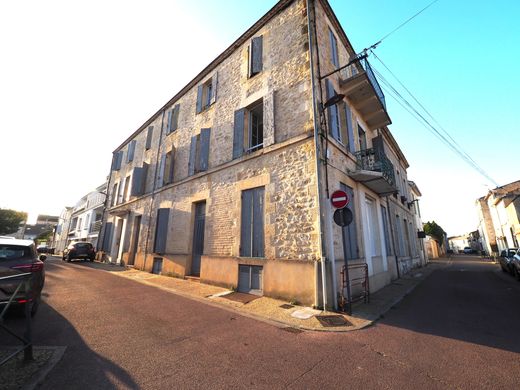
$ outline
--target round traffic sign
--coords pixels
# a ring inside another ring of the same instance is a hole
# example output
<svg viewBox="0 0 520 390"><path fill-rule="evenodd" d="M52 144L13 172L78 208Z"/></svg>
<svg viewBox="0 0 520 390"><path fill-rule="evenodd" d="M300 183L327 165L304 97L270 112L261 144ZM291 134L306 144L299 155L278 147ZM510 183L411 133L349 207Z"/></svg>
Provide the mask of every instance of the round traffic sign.
<svg viewBox="0 0 520 390"><path fill-rule="evenodd" d="M343 208L348 204L349 200L348 196L346 192L341 190L338 190L333 193L331 197L331 201L333 206L338 209Z"/></svg>
<svg viewBox="0 0 520 390"><path fill-rule="evenodd" d="M342 227L348 226L353 220L353 215L352 211L348 208L343 208L341 209L337 209L334 213L333 218L336 224Z"/></svg>

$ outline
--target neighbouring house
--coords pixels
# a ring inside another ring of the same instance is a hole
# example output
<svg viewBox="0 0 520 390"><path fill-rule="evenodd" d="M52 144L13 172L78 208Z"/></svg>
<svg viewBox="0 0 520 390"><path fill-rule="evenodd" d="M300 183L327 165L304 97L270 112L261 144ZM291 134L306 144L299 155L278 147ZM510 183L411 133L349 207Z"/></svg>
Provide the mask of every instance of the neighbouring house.
<svg viewBox="0 0 520 390"><path fill-rule="evenodd" d="M35 224L29 224L25 221L21 222L18 231L15 233L7 235L18 239L33 240L44 234L53 232L58 222L58 216L42 215L38 215L37 219Z"/></svg>
<svg viewBox="0 0 520 390"><path fill-rule="evenodd" d="M91 242L95 248L98 242L98 236L101 229L103 215L106 196L107 185L104 183L84 196L78 201L74 207L65 207L60 216L55 236L55 252L60 253L71 243L82 241Z"/></svg>
<svg viewBox="0 0 520 390"><path fill-rule="evenodd" d="M501 251L505 249L519 246L520 238L520 180L496 188L488 191L486 195L478 199L476 202L477 211L479 219L479 225L478 229L483 248L490 254L496 255Z"/></svg>
<svg viewBox="0 0 520 390"><path fill-rule="evenodd" d="M417 185L414 181L408 181L410 192L411 197L409 205L413 206L413 213L415 217L415 227L417 231L413 233L417 235L417 237L419 246L418 249L420 257L420 264L421 266L425 265L428 261L428 256L425 244L426 240L426 234L422 228L423 224L422 222L420 209L419 202L420 197L422 197L422 194Z"/></svg>
<svg viewBox="0 0 520 390"><path fill-rule="evenodd" d="M384 96L365 55L357 55L327 0L281 0L115 149L108 184L107 208L99 245L107 261L133 266L146 271L199 278L201 282L236 288L240 291L299 301L304 304L336 308L338 295L346 294L341 272L345 265L366 267L371 291L375 291L425 261L419 232L422 228L413 205L420 194L417 188L411 190L407 176L408 162L388 126L391 122L386 108ZM342 229L334 223L330 195L337 190L345 191L350 201L343 216L352 218L352 223Z"/></svg>

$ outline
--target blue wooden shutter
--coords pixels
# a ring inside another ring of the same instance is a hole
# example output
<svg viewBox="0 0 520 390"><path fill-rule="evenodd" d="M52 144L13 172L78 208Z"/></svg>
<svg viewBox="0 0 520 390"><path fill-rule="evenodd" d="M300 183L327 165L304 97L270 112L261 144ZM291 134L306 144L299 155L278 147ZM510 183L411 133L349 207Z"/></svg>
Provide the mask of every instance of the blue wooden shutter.
<svg viewBox="0 0 520 390"><path fill-rule="evenodd" d="M111 223L106 223L105 225L105 229L104 233L102 250L105 252L110 252L112 241L112 230L113 224Z"/></svg>
<svg viewBox="0 0 520 390"><path fill-rule="evenodd" d="M343 245L345 245L345 252L347 260L356 259L359 257L359 253L357 241L357 234L355 214L354 197L354 192L352 188L345 185L342 182L340 185L340 189L346 192L350 200L348 207L352 212L354 218L352 223L343 229Z"/></svg>
<svg viewBox="0 0 520 390"><path fill-rule="evenodd" d="M240 256L247 257L251 257L252 253L252 229L253 207L253 190L246 190L242 191L241 200L241 231L240 252Z"/></svg>
<svg viewBox="0 0 520 390"><path fill-rule="evenodd" d="M347 126L348 138L348 148L350 152L355 153L355 144L353 127L352 122L352 114L350 108L347 103L346 105L345 103L345 113Z"/></svg>
<svg viewBox="0 0 520 390"><path fill-rule="evenodd" d="M161 254L165 253L168 229L169 214L170 210L169 208L161 208L157 210L157 216L155 237L154 244L154 252Z"/></svg>
<svg viewBox="0 0 520 390"><path fill-rule="evenodd" d="M145 148L147 150L151 148L152 139L153 135L153 126L149 126L148 129Z"/></svg>
<svg viewBox="0 0 520 390"><path fill-rule="evenodd" d="M156 187L162 187L163 185L164 177L164 173L166 156L164 153L161 157L158 169L157 180Z"/></svg>
<svg viewBox="0 0 520 390"><path fill-rule="evenodd" d="M190 151L188 169L188 176L190 176L194 175L195 171L196 152L197 146L197 136L192 136L191 138Z"/></svg>
<svg viewBox="0 0 520 390"><path fill-rule="evenodd" d="M144 194L146 193L147 182L149 170L149 164L145 163L144 162L143 167L142 182L141 193Z"/></svg>
<svg viewBox="0 0 520 390"><path fill-rule="evenodd" d="M175 151L173 147L172 148L169 153L170 153L170 158L169 171L167 172L168 178L168 183L173 183L174 173L174 167L175 155Z"/></svg>
<svg viewBox="0 0 520 390"><path fill-rule="evenodd" d="M331 47L331 60L333 64L336 68L339 67L339 61L338 54L337 41L335 36L333 32L329 28L329 35Z"/></svg>
<svg viewBox="0 0 520 390"><path fill-rule="evenodd" d="M177 130L178 126L179 113L180 109L180 104L176 104L173 109L172 119L171 132Z"/></svg>
<svg viewBox="0 0 520 390"><path fill-rule="evenodd" d="M127 162L132 162L134 158L136 144L136 140L133 140L129 143L127 157Z"/></svg>
<svg viewBox="0 0 520 390"><path fill-rule="evenodd" d="M171 133L172 117L172 110L169 110L167 114L167 122L166 133L167 135Z"/></svg>
<svg viewBox="0 0 520 390"><path fill-rule="evenodd" d="M250 74L251 76L261 72L263 66L262 61L263 47L263 37L259 36L252 39L250 52L251 58L251 65Z"/></svg>
<svg viewBox="0 0 520 390"><path fill-rule="evenodd" d="M197 114L201 112L202 110L202 105L203 91L204 87L202 84L198 86L197 95L196 108L196 112Z"/></svg>
<svg viewBox="0 0 520 390"><path fill-rule="evenodd" d="M264 257L264 188L260 187L253 190L253 221L252 225L253 229L252 240L253 244L252 253L252 257Z"/></svg>
<svg viewBox="0 0 520 390"><path fill-rule="evenodd" d="M119 151L114 154L113 163L113 170L120 170L122 161L123 153L123 151Z"/></svg>
<svg viewBox="0 0 520 390"><path fill-rule="evenodd" d="M210 104L211 104L215 103L217 96L218 75L218 74L219 73L215 72L212 77L211 84L211 91Z"/></svg>
<svg viewBox="0 0 520 390"><path fill-rule="evenodd" d="M243 153L244 147L244 134L245 128L244 130L245 116L245 109L241 109L234 112L234 126L233 149L233 153L232 158L235 159L241 157Z"/></svg>
<svg viewBox="0 0 520 390"><path fill-rule="evenodd" d="M210 138L211 128L202 128L200 135L200 149L198 167L197 171L205 171L208 169L209 153Z"/></svg>
<svg viewBox="0 0 520 390"><path fill-rule="evenodd" d="M329 130L333 138L339 141L339 127L337 111L337 105L333 105L328 108L328 118ZM333 86L329 79L326 79L326 99L328 100L336 94L334 90Z"/></svg>
<svg viewBox="0 0 520 390"><path fill-rule="evenodd" d="M143 194L142 190L143 186L143 180L144 168L140 167L136 167L133 169L132 178L132 184L130 194L130 196L139 196Z"/></svg>

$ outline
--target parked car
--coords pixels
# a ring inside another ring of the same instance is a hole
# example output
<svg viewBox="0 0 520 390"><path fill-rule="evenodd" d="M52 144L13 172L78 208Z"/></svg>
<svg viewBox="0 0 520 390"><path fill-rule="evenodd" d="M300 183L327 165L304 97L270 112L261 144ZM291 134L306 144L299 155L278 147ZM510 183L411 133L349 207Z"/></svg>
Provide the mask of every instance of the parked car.
<svg viewBox="0 0 520 390"><path fill-rule="evenodd" d="M509 273L514 274L512 262L513 258L517 252L519 248L507 248L509 249L502 250L498 259L499 263L501 267L502 271Z"/></svg>
<svg viewBox="0 0 520 390"><path fill-rule="evenodd" d="M75 259L82 259L87 260L94 261L96 254L95 250L93 246L90 242L78 242L70 245L64 250L62 260L66 260L69 262Z"/></svg>
<svg viewBox="0 0 520 390"><path fill-rule="evenodd" d="M5 307L12 296L16 291L22 279L18 278L1 279L2 277L6 277L30 273L29 286L31 287L26 291L25 284L20 288L11 304L14 307L22 307L29 304L31 316L35 314L38 308L45 279L44 261L46 260L46 255L37 255L34 242L30 240L8 239L0 239L0 311Z"/></svg>
<svg viewBox="0 0 520 390"><path fill-rule="evenodd" d="M513 276L515 276L520 282L520 248L513 257L511 261L511 269Z"/></svg>
<svg viewBox="0 0 520 390"><path fill-rule="evenodd" d="M466 247L463 249L463 253L466 254L471 254L475 253L475 250L470 247Z"/></svg>
<svg viewBox="0 0 520 390"><path fill-rule="evenodd" d="M37 252L40 253L48 253L48 249L50 249L45 245L41 245L37 246Z"/></svg>

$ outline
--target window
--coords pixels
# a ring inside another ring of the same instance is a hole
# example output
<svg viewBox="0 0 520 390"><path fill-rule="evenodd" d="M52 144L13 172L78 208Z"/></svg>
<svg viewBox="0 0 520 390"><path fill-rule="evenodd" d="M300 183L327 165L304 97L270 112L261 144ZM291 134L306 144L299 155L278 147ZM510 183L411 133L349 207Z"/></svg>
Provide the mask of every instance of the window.
<svg viewBox="0 0 520 390"><path fill-rule="evenodd" d="M263 98L248 107L235 111L234 120L233 158L235 159L241 156L245 153L250 153L263 148L264 138L264 111Z"/></svg>
<svg viewBox="0 0 520 390"><path fill-rule="evenodd" d="M358 124L358 134L359 144L360 150L366 150L367 148L366 133L364 129Z"/></svg>
<svg viewBox="0 0 520 390"><path fill-rule="evenodd" d="M174 158L175 154L172 146L172 149L168 152L163 155L164 162L163 160L162 163L162 174L161 172L162 180L162 184L160 185L165 185L173 183L174 173Z"/></svg>
<svg viewBox="0 0 520 390"><path fill-rule="evenodd" d="M245 257L264 257L264 187L259 187L253 189L242 191L241 202L241 229L240 252L240 256Z"/></svg>
<svg viewBox="0 0 520 390"><path fill-rule="evenodd" d="M154 253L165 253L168 229L169 214L170 210L169 208L159 208L157 211L156 227L154 243Z"/></svg>
<svg viewBox="0 0 520 390"><path fill-rule="evenodd" d="M367 253L367 256L380 256L380 244L379 229L378 225L376 209L375 205L375 201L367 196L365 196L366 225L367 230L368 242L368 249L370 250L370 254Z"/></svg>
<svg viewBox="0 0 520 390"><path fill-rule="evenodd" d="M177 130L178 126L178 120L179 116L180 104L176 104L172 109L168 111L167 123L166 132L167 135Z"/></svg>
<svg viewBox="0 0 520 390"><path fill-rule="evenodd" d="M82 229L82 218L79 218L77 228L76 230L79 231Z"/></svg>
<svg viewBox="0 0 520 390"><path fill-rule="evenodd" d="M411 250L411 254L412 256L416 256L417 254L417 249L414 231L413 227L412 222L409 222L409 235Z"/></svg>
<svg viewBox="0 0 520 390"><path fill-rule="evenodd" d="M118 202L117 203L118 197L118 183L117 183L113 185L112 197L111 204L113 206L115 206Z"/></svg>
<svg viewBox="0 0 520 390"><path fill-rule="evenodd" d="M87 215L85 221L83 228L83 230L87 230L89 226L90 215Z"/></svg>
<svg viewBox="0 0 520 390"><path fill-rule="evenodd" d="M403 228L404 235L405 241L406 239L406 244L405 248L406 252L406 256L410 256L411 254L411 248L410 237L407 220L405 219L403 219L403 224L404 230Z"/></svg>
<svg viewBox="0 0 520 390"><path fill-rule="evenodd" d="M338 104L335 104L327 108L328 116L328 123L329 131L333 138L341 142L342 139L340 129L340 119L339 115ZM326 97L327 101L337 95L337 94L330 80L326 78Z"/></svg>
<svg viewBox="0 0 520 390"><path fill-rule="evenodd" d="M208 170L209 148L211 128L205 128L201 130L200 134L192 137L191 140L189 161L188 170L188 175L190 176L196 173Z"/></svg>
<svg viewBox="0 0 520 390"><path fill-rule="evenodd" d="M77 230L76 229L76 228L78 221L77 217L73 218L71 223L70 230L71 231Z"/></svg>
<svg viewBox="0 0 520 390"><path fill-rule="evenodd" d="M153 133L154 128L153 126L149 126L148 128L146 141L145 148L147 150L149 150L151 148Z"/></svg>
<svg viewBox="0 0 520 390"><path fill-rule="evenodd" d="M381 206L381 211L382 217L383 227L385 242L386 251L387 255L391 255L392 253L391 245L390 240L388 222L388 217L386 208L383 206Z"/></svg>
<svg viewBox="0 0 520 390"><path fill-rule="evenodd" d="M400 220L399 215L396 215L396 225L398 240L398 255L401 256L405 256L405 250L403 234L402 228Z"/></svg>
<svg viewBox="0 0 520 390"><path fill-rule="evenodd" d="M144 163L142 167L135 167L132 172L132 185L130 193L130 196L138 196L142 195L146 192L145 190L149 164Z"/></svg>
<svg viewBox="0 0 520 390"><path fill-rule="evenodd" d="M332 30L330 28L329 30L329 35L331 47L331 61L333 65L337 68L339 67L339 60L338 53L337 40Z"/></svg>
<svg viewBox="0 0 520 390"><path fill-rule="evenodd" d="M263 44L263 37L259 36L252 39L250 45L248 49L248 76L252 77L262 71L263 63L262 64Z"/></svg>
<svg viewBox="0 0 520 390"><path fill-rule="evenodd" d="M127 162L132 162L134 158L136 144L136 140L132 140L129 144L128 148L127 157Z"/></svg>
<svg viewBox="0 0 520 390"><path fill-rule="evenodd" d="M209 108L216 101L217 77L217 72L212 77L202 84L198 86L197 96L196 111L197 114Z"/></svg>
<svg viewBox="0 0 520 390"><path fill-rule="evenodd" d="M354 143L353 139L352 114L349 105L344 101L342 100L327 108L328 115L327 119L331 136L339 142L345 145L350 150L353 152L355 151L353 147ZM326 97L327 101L338 94L334 89L333 85L327 78L326 83Z"/></svg>
<svg viewBox="0 0 520 390"><path fill-rule="evenodd" d="M342 229L344 252L347 260L351 260L359 258L359 250L357 240L357 234L355 213L354 200L354 192L352 188L340 182L340 189L346 192L350 200L348 207L349 207L352 212L353 216L353 222L347 226Z"/></svg>
<svg viewBox="0 0 520 390"><path fill-rule="evenodd" d="M352 113L350 108L348 104L344 103L345 113L345 123L347 131L347 146L349 151L353 153L355 152L355 148L354 137L352 121Z"/></svg>
<svg viewBox="0 0 520 390"><path fill-rule="evenodd" d="M126 177L124 183L124 189L122 193L121 201L122 203L127 201L128 199L130 182L131 178L131 175L130 175Z"/></svg>

